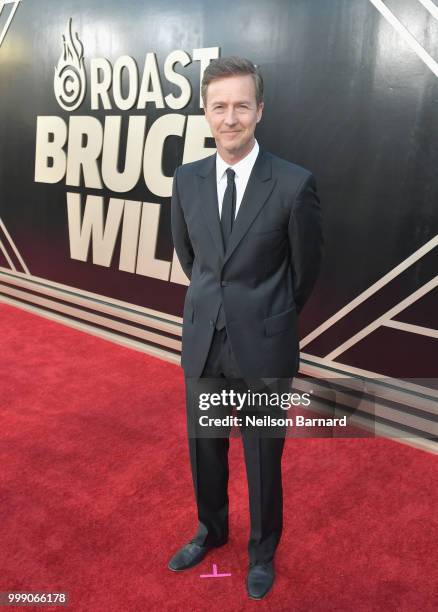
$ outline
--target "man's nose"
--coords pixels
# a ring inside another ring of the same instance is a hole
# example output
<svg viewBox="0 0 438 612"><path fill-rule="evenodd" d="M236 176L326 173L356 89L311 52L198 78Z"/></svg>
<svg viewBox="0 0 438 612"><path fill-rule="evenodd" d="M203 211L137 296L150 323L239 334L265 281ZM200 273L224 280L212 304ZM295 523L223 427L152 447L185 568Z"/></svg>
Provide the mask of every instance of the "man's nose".
<svg viewBox="0 0 438 612"><path fill-rule="evenodd" d="M225 121L227 125L234 125L236 122L236 116L235 111L233 108L229 108L226 112Z"/></svg>

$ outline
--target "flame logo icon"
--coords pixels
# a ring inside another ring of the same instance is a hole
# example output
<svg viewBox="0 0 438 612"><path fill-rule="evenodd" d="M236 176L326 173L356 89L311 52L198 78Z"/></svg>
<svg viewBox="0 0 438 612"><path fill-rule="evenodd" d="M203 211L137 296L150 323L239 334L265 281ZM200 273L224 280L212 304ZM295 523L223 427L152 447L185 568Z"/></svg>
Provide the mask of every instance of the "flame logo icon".
<svg viewBox="0 0 438 612"><path fill-rule="evenodd" d="M72 18L70 18L63 38L63 50L61 56L55 69L54 86L54 91L58 104L65 110L72 111L78 108L83 101L86 89L86 76L83 57L83 46L76 31L74 39L72 32Z"/></svg>

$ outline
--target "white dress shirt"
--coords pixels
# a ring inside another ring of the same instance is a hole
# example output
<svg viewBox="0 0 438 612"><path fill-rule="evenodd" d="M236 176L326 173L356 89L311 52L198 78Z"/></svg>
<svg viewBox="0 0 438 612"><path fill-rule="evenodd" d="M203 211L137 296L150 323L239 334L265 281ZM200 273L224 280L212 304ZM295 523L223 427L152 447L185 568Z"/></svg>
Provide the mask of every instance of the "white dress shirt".
<svg viewBox="0 0 438 612"><path fill-rule="evenodd" d="M216 167L217 193L219 208L219 217L221 217L223 199L227 185L227 179L226 170L231 167L235 172L236 198L236 204L235 215L237 215L248 181L259 151L259 145L255 139L255 143L251 151L241 160L232 166L224 161L217 151L216 156Z"/></svg>

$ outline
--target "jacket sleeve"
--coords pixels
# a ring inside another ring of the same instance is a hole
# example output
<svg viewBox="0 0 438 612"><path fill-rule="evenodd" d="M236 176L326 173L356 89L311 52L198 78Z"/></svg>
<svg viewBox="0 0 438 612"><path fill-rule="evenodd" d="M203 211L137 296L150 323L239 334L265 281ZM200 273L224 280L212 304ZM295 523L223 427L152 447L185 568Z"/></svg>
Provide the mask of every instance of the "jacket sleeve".
<svg viewBox="0 0 438 612"><path fill-rule="evenodd" d="M303 182L299 188L292 206L288 229L291 254L291 261L294 292L297 314L301 311L310 295L319 273L322 255L323 238L322 234L320 201L317 192L316 181L311 173Z"/></svg>
<svg viewBox="0 0 438 612"><path fill-rule="evenodd" d="M191 279L192 268L194 259L194 254L179 197L177 180L178 168L177 168L174 175L173 182L171 204L171 229L174 246L182 268L189 279Z"/></svg>

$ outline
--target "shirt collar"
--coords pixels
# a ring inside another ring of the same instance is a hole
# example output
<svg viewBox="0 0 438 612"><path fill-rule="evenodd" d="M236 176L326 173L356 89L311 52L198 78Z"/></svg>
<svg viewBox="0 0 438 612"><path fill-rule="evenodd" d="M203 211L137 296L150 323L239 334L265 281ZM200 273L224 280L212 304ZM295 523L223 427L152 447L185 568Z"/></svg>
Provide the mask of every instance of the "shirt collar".
<svg viewBox="0 0 438 612"><path fill-rule="evenodd" d="M231 167L235 172L237 178L243 174L247 173L249 175L251 171L259 152L259 146L256 139L254 145L250 152L241 160L235 164L231 166L223 160L218 152L216 154L216 177L218 182L222 179L227 169L227 168Z"/></svg>

